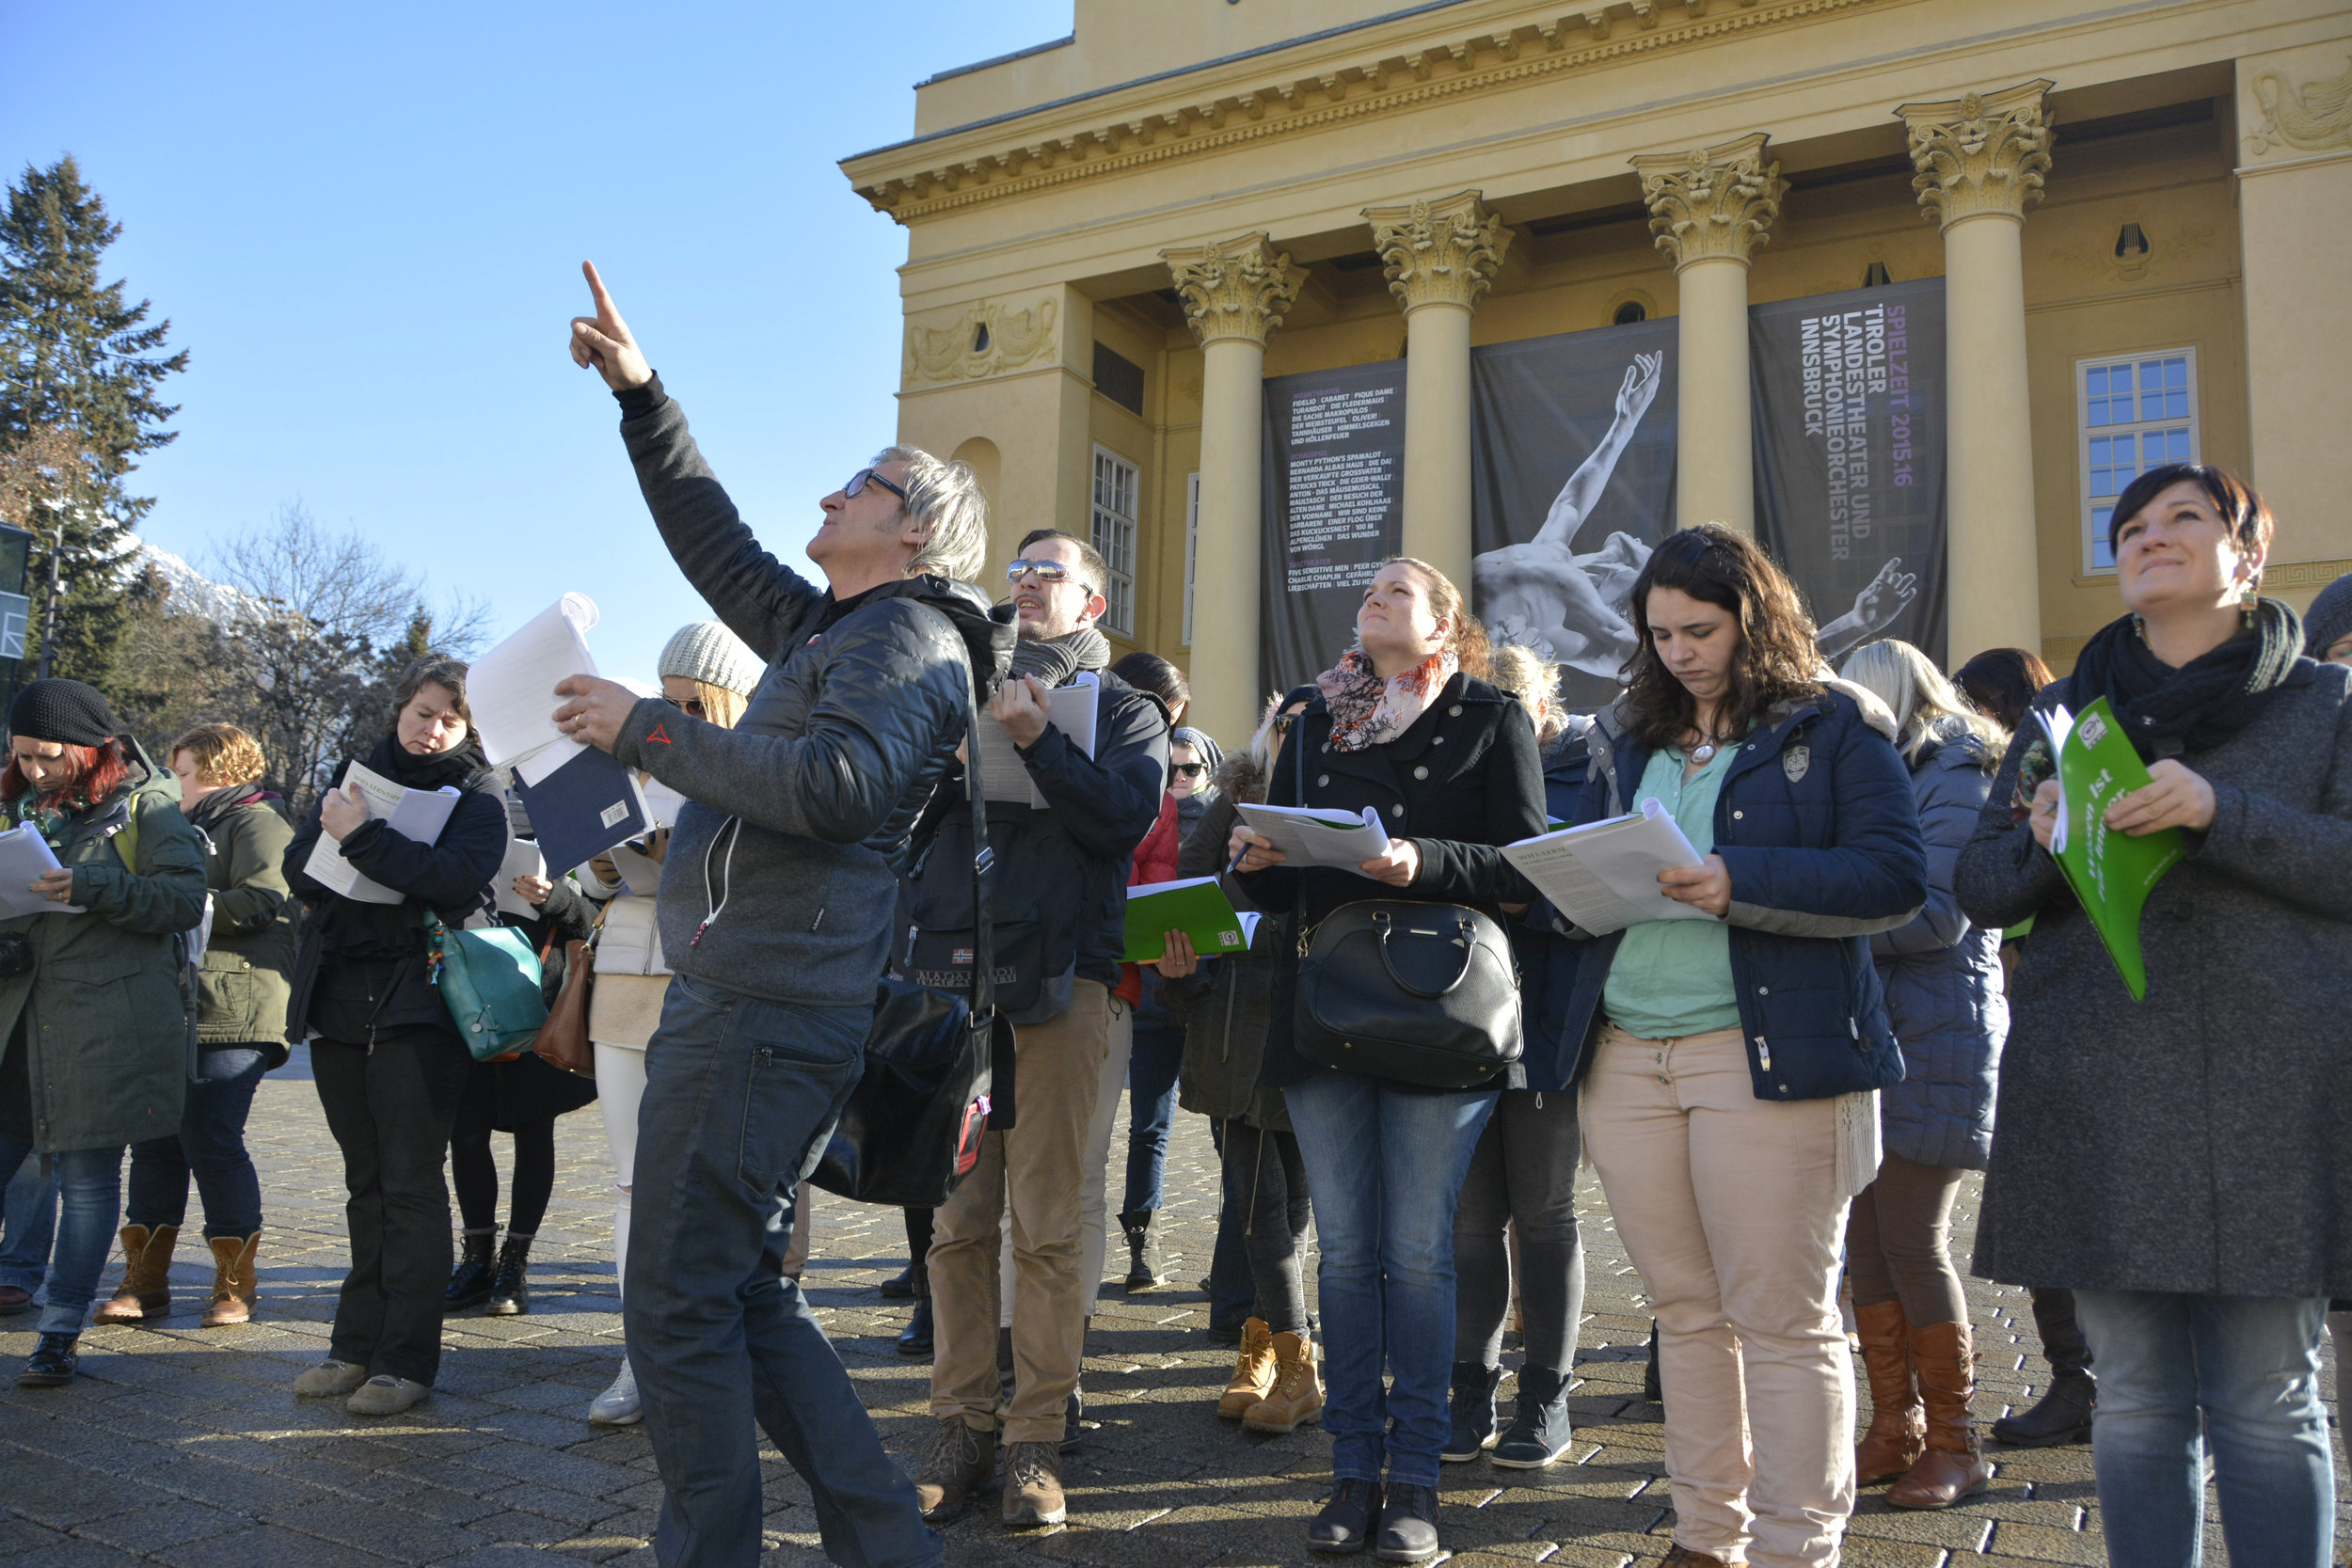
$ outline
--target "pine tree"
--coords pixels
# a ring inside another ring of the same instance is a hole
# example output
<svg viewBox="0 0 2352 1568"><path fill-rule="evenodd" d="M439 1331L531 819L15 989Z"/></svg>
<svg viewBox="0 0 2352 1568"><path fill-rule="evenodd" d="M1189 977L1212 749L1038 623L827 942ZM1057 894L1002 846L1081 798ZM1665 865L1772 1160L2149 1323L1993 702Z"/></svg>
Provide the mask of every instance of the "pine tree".
<svg viewBox="0 0 2352 1568"><path fill-rule="evenodd" d="M127 303L124 281L102 282L103 255L121 232L98 194L84 182L74 160L68 155L45 169L28 165L0 214L0 456L55 432L67 432L86 454L86 469L31 522L39 532L28 587L36 612L27 656L46 638L56 653L53 673L114 687L121 642L130 626L129 584L118 560L153 499L131 496L125 483L137 457L176 438L165 426L177 410L157 396L166 377L186 368L188 352L166 353L169 320L149 325L150 302ZM59 565L64 587L55 629L40 624L54 528L64 529Z"/></svg>

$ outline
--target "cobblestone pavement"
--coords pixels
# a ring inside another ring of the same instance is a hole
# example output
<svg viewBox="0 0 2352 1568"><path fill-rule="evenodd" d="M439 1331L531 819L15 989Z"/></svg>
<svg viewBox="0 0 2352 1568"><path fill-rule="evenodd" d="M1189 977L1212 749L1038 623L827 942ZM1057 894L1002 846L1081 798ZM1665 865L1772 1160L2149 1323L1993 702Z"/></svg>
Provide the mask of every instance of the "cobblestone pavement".
<svg viewBox="0 0 2352 1568"><path fill-rule="evenodd" d="M583 1423L585 1404L614 1374L622 1342L610 1245L611 1196L600 1121L593 1107L560 1122L557 1198L536 1248L530 1315L453 1319L435 1396L406 1417L373 1423L289 1392L293 1376L321 1356L345 1258L337 1155L298 1064L264 1082L250 1125L270 1218L261 1257L262 1314L252 1325L204 1332L196 1326L209 1271L181 1249L174 1313L162 1326L93 1328L84 1336L83 1376L68 1390L0 1389L0 1563L62 1568L159 1561L179 1568L378 1568L385 1563L560 1566L552 1552L584 1562L646 1563L660 1489L642 1428L598 1433ZM1214 1223L1215 1164L1202 1122L1185 1117L1169 1171L1175 1284L1133 1300L1107 1287L1088 1349L1088 1442L1064 1461L1072 1522L1055 1532L1009 1536L980 1509L949 1531L949 1562L1034 1561L1137 1568L1232 1568L1311 1561L1300 1541L1327 1480L1327 1440L1312 1428L1279 1439L1246 1435L1213 1415L1232 1354L1205 1341L1202 1276ZM1581 1432L1569 1462L1539 1474L1447 1466L1442 1530L1459 1563L1604 1565L1656 1562L1671 1544L1659 1409L1639 1398L1647 1317L1596 1185L1583 1193L1591 1280L1573 1410ZM1845 1561L1872 1568L2105 1562L2087 1449L1995 1452L1999 1474L1990 1494L1944 1513L1896 1513L1873 1488L1851 1523ZM927 1367L894 1353L907 1307L880 1301L875 1285L903 1264L898 1215L820 1197L807 1287L889 1444L909 1465L926 1432ZM2022 1294L1975 1282L1970 1296L1982 1355L1980 1418L2028 1400L2042 1373ZM806 1491L769 1450L769 1564L820 1562ZM30 1316L4 1321L0 1363L12 1370L33 1344Z"/></svg>

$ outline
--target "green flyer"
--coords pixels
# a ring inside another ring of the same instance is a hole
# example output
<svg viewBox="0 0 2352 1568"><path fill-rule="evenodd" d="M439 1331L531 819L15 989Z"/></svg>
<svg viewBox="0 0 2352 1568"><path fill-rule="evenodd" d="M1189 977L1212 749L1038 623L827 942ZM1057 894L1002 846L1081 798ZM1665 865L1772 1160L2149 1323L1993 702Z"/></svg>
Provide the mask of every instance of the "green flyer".
<svg viewBox="0 0 2352 1568"><path fill-rule="evenodd" d="M1258 917L1254 914L1237 914L1216 877L1133 886L1127 890L1124 962L1152 963L1164 955L1168 931L1182 930L1190 938L1196 954L1205 958L1247 952Z"/></svg>
<svg viewBox="0 0 2352 1568"><path fill-rule="evenodd" d="M2175 828L2137 837L2108 830L2104 817L2117 798L2150 784L2151 777L2103 696L2074 716L2060 705L2039 715L2051 742L2061 794L2059 813L2050 847L2069 884L2100 934L2135 1001L2144 999L2148 988L2140 939L2141 912L2153 887L2185 852L2183 832Z"/></svg>

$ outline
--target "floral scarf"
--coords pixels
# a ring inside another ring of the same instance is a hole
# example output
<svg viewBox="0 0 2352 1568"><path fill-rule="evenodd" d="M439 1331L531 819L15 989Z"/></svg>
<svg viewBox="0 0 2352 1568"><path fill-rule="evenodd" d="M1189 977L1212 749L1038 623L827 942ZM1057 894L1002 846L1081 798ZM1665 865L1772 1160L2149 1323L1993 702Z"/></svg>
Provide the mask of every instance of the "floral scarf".
<svg viewBox="0 0 2352 1568"><path fill-rule="evenodd" d="M1442 649L1406 673L1385 680L1376 673L1371 659L1360 647L1350 650L1334 668L1318 675L1316 682L1331 716L1331 745L1342 751L1359 751L1392 740L1406 732L1429 706L1460 667L1454 650Z"/></svg>

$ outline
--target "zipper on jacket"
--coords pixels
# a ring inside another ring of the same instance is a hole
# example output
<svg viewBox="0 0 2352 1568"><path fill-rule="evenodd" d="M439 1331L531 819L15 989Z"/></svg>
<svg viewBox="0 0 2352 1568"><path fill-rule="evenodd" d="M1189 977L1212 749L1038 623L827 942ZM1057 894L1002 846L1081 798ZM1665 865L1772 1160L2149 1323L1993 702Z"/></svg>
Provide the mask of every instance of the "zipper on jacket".
<svg viewBox="0 0 2352 1568"><path fill-rule="evenodd" d="M1772 1061L1765 1037L1757 1036L1756 1039L1761 1071L1769 1072L1772 1070Z"/></svg>
<svg viewBox="0 0 2352 1568"><path fill-rule="evenodd" d="M697 947L704 935L720 915L731 893L733 851L739 837L739 816L730 816L720 832L706 847L705 863L707 913L690 941L690 948ZM727 839L727 851L721 869L726 887L714 895L711 874L711 856L717 849L721 836Z"/></svg>

